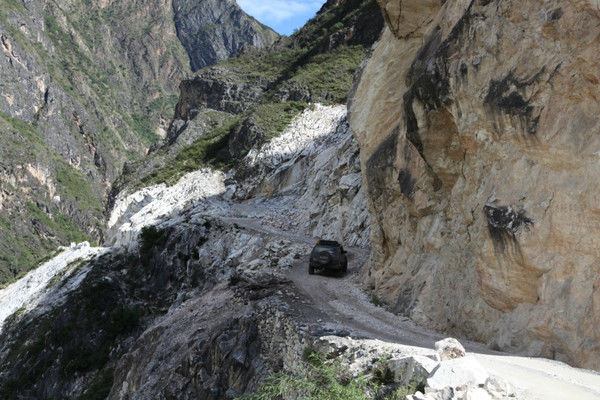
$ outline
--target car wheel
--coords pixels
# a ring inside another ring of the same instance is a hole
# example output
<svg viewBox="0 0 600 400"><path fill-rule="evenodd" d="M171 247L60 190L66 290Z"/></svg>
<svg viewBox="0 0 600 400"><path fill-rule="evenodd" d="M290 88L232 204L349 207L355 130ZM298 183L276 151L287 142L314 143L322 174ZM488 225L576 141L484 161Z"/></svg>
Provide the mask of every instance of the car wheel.
<svg viewBox="0 0 600 400"><path fill-rule="evenodd" d="M311 265L309 265L308 272L311 275L315 274L314 273L314 267Z"/></svg>

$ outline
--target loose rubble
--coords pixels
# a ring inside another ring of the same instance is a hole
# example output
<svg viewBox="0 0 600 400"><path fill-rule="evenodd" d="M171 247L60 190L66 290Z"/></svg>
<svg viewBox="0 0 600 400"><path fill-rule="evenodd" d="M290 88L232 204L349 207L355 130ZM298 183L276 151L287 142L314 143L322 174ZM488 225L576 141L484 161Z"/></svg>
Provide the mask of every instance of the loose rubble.
<svg viewBox="0 0 600 400"><path fill-rule="evenodd" d="M328 358L342 362L350 375L357 377L372 374L374 369L382 366L388 370L393 378L393 383L387 385L391 387L418 387L422 385L425 389L405 398L408 400L503 400L520 398L511 386L497 377L490 375L474 356L467 355L461 343L453 338L447 338L436 343L436 350L432 350L384 342L376 340L358 339L348 337L326 336L316 341L314 349Z"/></svg>

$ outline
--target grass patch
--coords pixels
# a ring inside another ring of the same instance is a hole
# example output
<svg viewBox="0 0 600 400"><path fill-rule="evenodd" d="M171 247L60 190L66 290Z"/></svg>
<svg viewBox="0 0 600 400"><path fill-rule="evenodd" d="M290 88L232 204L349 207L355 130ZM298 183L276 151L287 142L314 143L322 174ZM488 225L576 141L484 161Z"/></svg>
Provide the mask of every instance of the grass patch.
<svg viewBox="0 0 600 400"><path fill-rule="evenodd" d="M378 362L372 372L373 379L369 380L365 377L354 378L348 375L339 362L331 361L325 361L322 356L308 349L304 355L306 367L293 373L287 372L279 372L269 376L255 394L249 396L241 397L240 400L276 400L290 398L312 400L368 400L376 398L383 400L404 400L407 395L413 394L419 391L424 392L424 384L401 386L394 385L394 377L390 370L384 367L383 359Z"/></svg>
<svg viewBox="0 0 600 400"><path fill-rule="evenodd" d="M76 228L72 221L66 216L59 214L53 219L39 208L34 202L27 202L26 207L31 217L42 223L46 228L58 235L61 241L70 243L75 242L79 243L88 240L87 236Z"/></svg>
<svg viewBox="0 0 600 400"><path fill-rule="evenodd" d="M267 103L258 105L252 112L248 119L257 129L262 137L261 142L266 142L280 135L291 122L293 118L297 116L301 113L308 107L307 103L291 101L283 103Z"/></svg>
<svg viewBox="0 0 600 400"><path fill-rule="evenodd" d="M378 307L386 307L387 305L387 303L378 296L375 292L371 292L369 296L371 303Z"/></svg>
<svg viewBox="0 0 600 400"><path fill-rule="evenodd" d="M93 189L90 182L77 170L63 161L57 159L56 176L56 180L58 185L59 193L68 198L76 200L79 208L94 211L101 214L103 210L102 202Z"/></svg>
<svg viewBox="0 0 600 400"><path fill-rule="evenodd" d="M310 59L304 65L300 66L294 75L289 81L293 84L299 84L310 88L316 100L328 104L342 104L347 102L348 93L352 85L354 74L360 64L368 52L363 46L341 46L329 53L325 53L316 55Z"/></svg>
<svg viewBox="0 0 600 400"><path fill-rule="evenodd" d="M369 398L366 393L369 383L364 379L349 380L344 374L339 364L326 363L321 356L313 352L307 356L306 369L293 374L282 372L274 374L267 378L265 384L253 395L241 399L248 400L270 400L286 398L292 398L322 400L368 400Z"/></svg>
<svg viewBox="0 0 600 400"><path fill-rule="evenodd" d="M166 166L155 170L141 180L142 186L148 186L161 183L165 183L169 185L173 185L183 176L187 173L195 171L208 166L220 168L225 168L232 165L230 160L219 157L219 153L226 147L232 131L242 117L237 117L219 126L189 145L183 147L176 155L173 160L170 160Z"/></svg>

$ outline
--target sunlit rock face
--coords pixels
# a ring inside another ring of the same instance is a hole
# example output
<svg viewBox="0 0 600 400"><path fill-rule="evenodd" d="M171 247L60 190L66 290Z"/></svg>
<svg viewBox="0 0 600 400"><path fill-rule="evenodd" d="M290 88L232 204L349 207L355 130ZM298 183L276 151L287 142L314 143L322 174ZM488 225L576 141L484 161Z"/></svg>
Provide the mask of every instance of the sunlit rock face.
<svg viewBox="0 0 600 400"><path fill-rule="evenodd" d="M372 219L373 260L364 281L395 306L397 312L408 314L418 322L488 342L494 346L562 360L582 366L600 369L600 223L598 176L600 160L598 64L600 12L592 3L548 1L380 1L388 25L354 90L349 119L359 141L364 184Z"/></svg>
<svg viewBox="0 0 600 400"><path fill-rule="evenodd" d="M277 33L248 15L242 10L234 0L173 0L174 18L178 36L190 56L190 63L193 71L215 64L228 58L238 56L244 49L252 46L257 47L265 47L270 45L280 37Z"/></svg>

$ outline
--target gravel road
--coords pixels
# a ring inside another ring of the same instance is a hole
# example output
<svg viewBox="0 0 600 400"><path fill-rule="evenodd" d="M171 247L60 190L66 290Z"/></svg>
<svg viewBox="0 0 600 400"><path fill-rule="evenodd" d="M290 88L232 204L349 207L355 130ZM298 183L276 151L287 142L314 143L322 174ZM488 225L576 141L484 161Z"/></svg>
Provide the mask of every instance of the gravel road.
<svg viewBox="0 0 600 400"><path fill-rule="evenodd" d="M435 341L445 337L441 334L429 331L372 303L358 281L358 273L368 259L368 249L349 248L349 271L344 277L317 275L309 275L307 270L308 255L296 262L287 274L298 290L305 297L304 302L315 308L313 315L314 321L305 321L309 323L318 323L336 330L349 332L350 336L374 339L422 348L433 349ZM557 361L512 355L491 350L485 345L459 338L467 350L481 362L490 374L498 376L515 386L526 400L585 400L600 399L600 373L574 368ZM253 218L223 218L227 221L250 230L270 235L278 239L285 239L305 244L314 243L314 238L308 237L297 231L283 231L268 225L253 216ZM310 318L311 313L303 313L303 318Z"/></svg>

